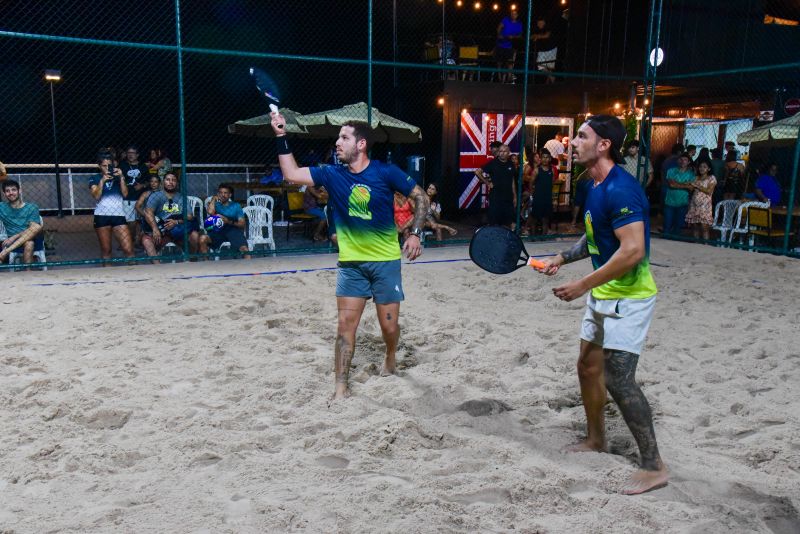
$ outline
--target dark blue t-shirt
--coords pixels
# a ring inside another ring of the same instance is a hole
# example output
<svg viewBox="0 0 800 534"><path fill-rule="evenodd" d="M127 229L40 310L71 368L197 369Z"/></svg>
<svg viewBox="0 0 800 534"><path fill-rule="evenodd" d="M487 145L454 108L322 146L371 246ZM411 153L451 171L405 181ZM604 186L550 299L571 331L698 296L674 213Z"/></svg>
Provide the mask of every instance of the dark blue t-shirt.
<svg viewBox="0 0 800 534"><path fill-rule="evenodd" d="M393 165L372 160L361 173L351 173L347 166L341 165L309 168L316 187L324 186L329 194L329 205L333 206L334 221L337 231L340 261L389 261L401 258L394 218L394 192L397 191L407 197L417 183L406 173Z"/></svg>
<svg viewBox="0 0 800 534"><path fill-rule="evenodd" d="M592 184L588 193L584 213L588 249L595 269L602 267L618 249L620 243L613 231L628 224L640 221L644 223L645 257L627 273L592 290L593 297L600 299L611 299L628 298L639 299L648 298L656 294L657 290L649 266L649 204L641 186L635 178L619 166L615 165L601 184Z"/></svg>

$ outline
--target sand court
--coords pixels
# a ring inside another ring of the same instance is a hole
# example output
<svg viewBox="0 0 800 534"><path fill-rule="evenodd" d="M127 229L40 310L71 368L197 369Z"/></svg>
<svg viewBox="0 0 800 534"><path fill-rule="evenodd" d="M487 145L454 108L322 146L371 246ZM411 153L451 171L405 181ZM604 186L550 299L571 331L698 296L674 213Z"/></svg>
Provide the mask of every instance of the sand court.
<svg viewBox="0 0 800 534"><path fill-rule="evenodd" d="M5 275L0 330L0 531L163 532L746 532L800 532L800 413L799 260L653 239L651 257L660 294L637 376L652 406L661 453L673 476L669 487L631 498L617 493L636 465L637 449L613 402L606 407L610 453L563 454L560 449L584 435L584 418L575 366L584 298L567 304L552 296L551 287L591 269L589 260L564 267L554 279L523 269L504 277L487 274L468 261L466 247L427 249L419 263L403 266L405 301L401 308L398 376L379 378L384 346L372 303L361 322L351 374L352 398L327 406L333 387L333 345L336 325L335 256L325 255L168 265L19 273ZM533 255L557 251L563 244L526 244Z"/></svg>

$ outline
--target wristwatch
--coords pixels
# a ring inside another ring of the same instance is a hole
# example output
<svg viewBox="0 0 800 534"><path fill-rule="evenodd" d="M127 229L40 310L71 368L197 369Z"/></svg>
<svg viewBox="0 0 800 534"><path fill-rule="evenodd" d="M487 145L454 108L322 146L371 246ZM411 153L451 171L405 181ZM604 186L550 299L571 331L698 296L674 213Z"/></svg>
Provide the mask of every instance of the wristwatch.
<svg viewBox="0 0 800 534"><path fill-rule="evenodd" d="M411 230L410 235L413 235L421 239L423 233L422 229L421 229L417 227Z"/></svg>

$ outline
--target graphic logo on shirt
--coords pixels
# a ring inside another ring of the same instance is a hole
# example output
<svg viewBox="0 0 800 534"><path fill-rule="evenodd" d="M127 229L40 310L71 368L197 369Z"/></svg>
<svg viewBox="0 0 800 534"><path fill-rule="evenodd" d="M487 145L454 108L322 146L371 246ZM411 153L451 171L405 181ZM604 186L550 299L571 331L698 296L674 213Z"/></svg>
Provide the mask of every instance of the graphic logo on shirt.
<svg viewBox="0 0 800 534"><path fill-rule="evenodd" d="M591 212L587 210L584 217L585 231L587 239L587 246L589 253L595 255L599 255L599 250L596 244L594 236L594 231L593 227L592 222Z"/></svg>
<svg viewBox="0 0 800 534"><path fill-rule="evenodd" d="M140 169L136 167L131 167L126 173L129 179L128 185L134 185L141 175Z"/></svg>
<svg viewBox="0 0 800 534"><path fill-rule="evenodd" d="M625 207L623 207L615 214L614 218L615 220L624 217L628 215L632 215L633 213L629 208Z"/></svg>
<svg viewBox="0 0 800 534"><path fill-rule="evenodd" d="M176 202L170 199L163 204L161 209L162 213L169 214L180 214L180 205Z"/></svg>
<svg viewBox="0 0 800 534"><path fill-rule="evenodd" d="M368 186L361 184L356 184L351 188L351 192L348 201L348 216L361 218L367 220L372 220L372 214L369 209L368 205L371 197L371 190Z"/></svg>
<svg viewBox="0 0 800 534"><path fill-rule="evenodd" d="M110 181L106 181L104 185L105 189L109 191L114 187L114 180L108 180Z"/></svg>

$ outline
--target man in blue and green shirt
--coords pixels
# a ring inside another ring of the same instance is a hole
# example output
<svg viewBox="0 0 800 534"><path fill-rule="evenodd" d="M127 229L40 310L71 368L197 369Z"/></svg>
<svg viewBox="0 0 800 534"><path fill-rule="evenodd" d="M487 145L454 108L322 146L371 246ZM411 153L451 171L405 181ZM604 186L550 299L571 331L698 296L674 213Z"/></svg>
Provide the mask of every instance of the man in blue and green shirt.
<svg viewBox="0 0 800 534"><path fill-rule="evenodd" d="M394 191L412 199L415 207L411 233L402 247L408 260L416 259L421 253L420 237L429 207L428 197L407 173L392 165L369 159L368 154L371 142L371 129L366 122L350 121L342 126L335 146L337 157L344 165L311 168L298 166L289 148L285 133L285 119L279 112L272 112L272 124L276 136L280 167L286 182L324 188L328 191L338 236L339 266L336 291L338 314L338 324L335 348L335 384L334 400L350 396L348 377L355 346L356 331L368 298L374 299L386 349L381 375L395 374L395 355L399 337L398 321L400 302L404 299L401 276L401 253L394 221Z"/></svg>
<svg viewBox="0 0 800 534"><path fill-rule="evenodd" d="M635 379L636 367L653 314L657 290L649 265L649 204L638 181L619 165L624 162L620 150L625 137L625 128L617 118L605 115L593 116L582 125L572 143L575 160L586 168L593 179L583 212L586 232L574 246L555 255L542 269L545 274L555 275L561 265L589 257L595 269L583 278L568 282L553 289L554 295L564 301L571 301L589 292L586 311L582 322L580 354L577 367L587 421L587 438L568 450L574 452L606 450L604 408L607 390L617 404L639 447L642 465L621 491L626 494L639 494L667 484L668 474L659 454L649 405Z"/></svg>

